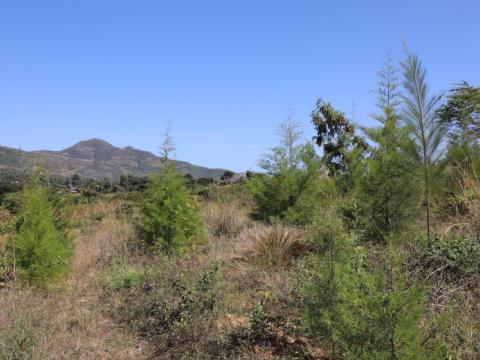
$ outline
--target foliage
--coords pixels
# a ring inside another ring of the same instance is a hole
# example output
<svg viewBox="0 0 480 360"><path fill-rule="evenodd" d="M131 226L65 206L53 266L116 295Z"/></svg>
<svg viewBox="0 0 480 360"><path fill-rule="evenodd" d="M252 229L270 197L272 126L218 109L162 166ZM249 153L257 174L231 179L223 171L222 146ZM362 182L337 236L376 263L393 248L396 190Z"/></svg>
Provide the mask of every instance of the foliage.
<svg viewBox="0 0 480 360"><path fill-rule="evenodd" d="M415 175L417 166L413 156L415 149L415 143L410 139L409 128L400 127L400 118L396 108L399 103L396 70L387 57L387 62L380 73L378 105L381 113L375 116L381 123L382 127L365 129L365 133L374 144L370 149L369 154L365 161L365 174L358 181L360 185L359 194L359 201L363 214L363 225L367 238L383 241L395 233L400 233L406 230L417 216L420 194L420 187Z"/></svg>
<svg viewBox="0 0 480 360"><path fill-rule="evenodd" d="M438 271L444 274L448 274L455 278L461 278L480 272L480 244L474 239L462 236L455 236L448 238L439 238L425 239L421 242L422 246L420 250L420 265L425 269L432 271Z"/></svg>
<svg viewBox="0 0 480 360"><path fill-rule="evenodd" d="M437 348L430 348L430 339L424 336L421 325L426 299L425 289L408 274L402 265L402 259L397 257L398 250L393 251L380 263L384 266L375 265L366 256L365 250L357 246L355 238L345 232L339 222L333 218L327 218L328 226L314 227L318 243L319 254L310 259L311 264L307 271L304 290L307 301L307 307L304 319L305 327L324 344L330 344L332 356L350 359L429 359Z"/></svg>
<svg viewBox="0 0 480 360"><path fill-rule="evenodd" d="M357 135L355 126L342 112L335 110L331 104L319 99L317 102L316 108L311 115L313 124L316 131L315 140L317 145L322 147L323 151L323 159L331 175L339 179L343 185L342 188L346 190L350 186L355 166L361 156L363 151L367 148L367 144L363 138Z"/></svg>
<svg viewBox="0 0 480 360"><path fill-rule="evenodd" d="M182 250L192 245L202 237L202 224L198 212L198 206L186 187L184 178L177 174L174 170L169 168L163 175L152 175L149 181L143 202L139 205L143 215L142 223L138 224L141 236L148 245L169 252L177 250Z"/></svg>
<svg viewBox="0 0 480 360"><path fill-rule="evenodd" d="M262 174L254 174L249 181L249 186L256 205L257 217L263 220L272 220L284 218L289 210L296 205L298 206L297 201L315 179L318 173L318 162L312 146L309 144L300 144L299 142L301 135L298 124L289 119L280 125L280 145L276 147L272 148L271 154L267 155L259 164L266 173ZM317 199L311 198L312 203Z"/></svg>
<svg viewBox="0 0 480 360"><path fill-rule="evenodd" d="M167 279L162 271L145 272L141 281L133 283L127 287L117 288L120 292L122 301L114 310L114 315L118 322L135 331L143 338L151 341L155 346L156 357L164 356L170 351L182 351L194 358L192 353L196 353L197 342L208 336L209 327L212 326L213 314L221 299L217 295L220 268L218 263L212 263L192 278L183 276L186 274L176 274L174 279Z"/></svg>
<svg viewBox="0 0 480 360"><path fill-rule="evenodd" d="M203 225L200 218L198 207L195 200L190 193L186 185L186 179L177 173L174 165L169 158L169 154L176 149L168 129L161 147L162 151L163 173L150 176L144 199L140 206L143 216L142 220L138 225L141 236L149 246L168 252L185 250L203 237Z"/></svg>
<svg viewBox="0 0 480 360"><path fill-rule="evenodd" d="M231 180L234 176L235 175L233 171L227 170L222 174L221 179L223 181L230 182Z"/></svg>
<svg viewBox="0 0 480 360"><path fill-rule="evenodd" d="M480 139L480 88L475 87L464 81L456 87L450 90L450 93L445 104L439 109L438 114L440 119L449 129L452 135L466 140L467 138Z"/></svg>
<svg viewBox="0 0 480 360"><path fill-rule="evenodd" d="M73 246L69 232L68 217L63 213L59 215L48 197L47 190L40 185L39 178L35 178L31 184L25 188L22 201L21 220L18 231L7 243L15 266L24 280L33 283L45 284L60 277L68 271L71 258L73 254Z"/></svg>
<svg viewBox="0 0 480 360"><path fill-rule="evenodd" d="M404 78L403 85L407 94L402 95L404 105L402 117L407 126L411 128L415 140L417 145L417 158L422 167L423 175L426 212L427 236L430 237L431 233L431 209L432 169L433 165L437 163L442 153L442 142L446 133L445 127L438 121L437 112L437 107L442 96L429 96L429 89L426 79L426 71L421 62L416 54L406 48L406 59L401 63Z"/></svg>
<svg viewBox="0 0 480 360"><path fill-rule="evenodd" d="M139 272L132 267L122 263L114 262L106 274L104 280L104 290L109 292L113 292L132 288L140 284L143 279L143 274Z"/></svg>

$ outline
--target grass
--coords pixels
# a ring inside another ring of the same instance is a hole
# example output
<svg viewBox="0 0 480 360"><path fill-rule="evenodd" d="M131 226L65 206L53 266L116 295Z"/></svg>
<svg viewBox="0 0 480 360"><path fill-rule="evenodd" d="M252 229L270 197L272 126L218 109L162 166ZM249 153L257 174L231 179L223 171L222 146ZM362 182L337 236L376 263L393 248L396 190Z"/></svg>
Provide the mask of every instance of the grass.
<svg viewBox="0 0 480 360"><path fill-rule="evenodd" d="M261 225L257 225L247 229L239 235L239 241L242 255L248 260L252 260L259 261L264 264L274 266L291 261L307 251L307 247L301 232L296 228L280 224L276 224L269 226Z"/></svg>
<svg viewBox="0 0 480 360"><path fill-rule="evenodd" d="M134 224L135 209L125 209L123 200L107 198L75 206L76 250L71 272L65 281L50 291L31 288L9 287L0 291L0 359L58 359L62 358L95 359L99 358L130 359L290 359L326 359L321 344L309 338L300 325L304 300L299 285L305 273L304 256L310 252L303 229L281 224L267 225L249 219L250 208L242 192L236 189L233 195L222 189L220 194L202 202L201 212L207 232L207 241L192 252L173 255L149 254L140 248ZM478 277L472 274L467 283L451 283L437 287L442 300L435 306L443 306L450 301L456 308L445 339L456 346L458 359L475 358L478 341L478 290ZM448 293L461 286L461 290Z"/></svg>

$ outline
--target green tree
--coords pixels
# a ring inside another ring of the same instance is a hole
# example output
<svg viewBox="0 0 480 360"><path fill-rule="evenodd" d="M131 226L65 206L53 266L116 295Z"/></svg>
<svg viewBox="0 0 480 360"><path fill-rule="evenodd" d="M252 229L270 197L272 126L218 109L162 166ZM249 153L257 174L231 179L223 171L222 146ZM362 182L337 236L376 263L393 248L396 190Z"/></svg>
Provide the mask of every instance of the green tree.
<svg viewBox="0 0 480 360"><path fill-rule="evenodd" d="M71 185L77 187L81 185L82 180L79 174L77 173L75 173L72 177L71 181Z"/></svg>
<svg viewBox="0 0 480 360"><path fill-rule="evenodd" d="M162 147L163 171L159 174L155 174L150 177L145 194L144 200L140 205L144 220L138 225L142 237L148 245L167 252L180 251L192 245L203 236L203 229L197 204L187 188L185 177L178 174L173 163L169 160L169 155L175 148L171 137L167 131Z"/></svg>
<svg viewBox="0 0 480 360"><path fill-rule="evenodd" d="M475 87L466 82L465 82L450 90L446 103L439 109L438 113L440 120L448 127L451 136L459 137L464 141L480 139L480 87Z"/></svg>
<svg viewBox="0 0 480 360"><path fill-rule="evenodd" d="M47 190L41 186L38 175L24 190L22 199L21 222L17 233L9 240L8 247L13 258L15 268L20 274L21 278L30 283L46 284L62 276L68 271L73 252L73 245L67 229L68 220L64 213L60 214L56 213L49 198Z"/></svg>
<svg viewBox="0 0 480 360"><path fill-rule="evenodd" d="M229 182L234 176L234 172L229 170L227 170L222 174L221 179L222 181L226 181Z"/></svg>
<svg viewBox="0 0 480 360"><path fill-rule="evenodd" d="M302 134L299 129L299 125L290 117L284 122L282 122L279 128L279 145L271 149L271 153L267 155L259 163L260 167L264 170L265 173L253 174L248 183L257 208L257 215L264 220L272 220L276 218L284 218L288 210L294 208L300 196L309 186L310 182L315 180L318 173L318 162L311 144L305 144L300 142Z"/></svg>
<svg viewBox="0 0 480 360"><path fill-rule="evenodd" d="M367 236L384 241L393 234L403 231L416 217L418 206L418 200L420 195L418 182L412 174L417 167L413 155L415 151L415 145L409 134L409 130L399 126L400 119L397 108L399 104L398 78L396 69L393 65L389 55L383 68L379 73L377 106L381 112L373 116L383 124L380 128L364 129L367 136L375 145L370 148L370 155L366 160L366 172L360 183L360 203L364 211L365 220L364 225L367 231Z"/></svg>
<svg viewBox="0 0 480 360"><path fill-rule="evenodd" d="M450 176L446 180L445 188L448 194L458 193L461 189L459 189L460 182L463 182L466 174L473 177L480 172L480 88L471 86L466 82L463 83L450 90L447 100L443 106L439 109L438 113L440 120L448 129L449 141L445 157L442 161L442 166Z"/></svg>
<svg viewBox="0 0 480 360"><path fill-rule="evenodd" d="M442 96L429 96L429 89L426 79L426 71L417 55L406 48L406 56L404 60L401 64L403 71L405 93L402 97L404 106L402 118L405 122L412 130L414 138L417 144L417 160L421 164L423 175L425 204L426 208L426 214L427 236L431 238L431 208L432 176L433 166L439 161L442 151L441 145L446 132L445 127L440 124L437 115L437 107Z"/></svg>
<svg viewBox="0 0 480 360"><path fill-rule="evenodd" d="M354 178L354 174L365 150L367 149L367 144L362 137L357 135L355 124L348 120L344 113L335 110L331 104L319 99L317 102L316 108L311 115L316 134L314 138L318 146L322 147L323 153L323 160L327 167L331 176L335 178L343 190L346 191L351 188Z"/></svg>

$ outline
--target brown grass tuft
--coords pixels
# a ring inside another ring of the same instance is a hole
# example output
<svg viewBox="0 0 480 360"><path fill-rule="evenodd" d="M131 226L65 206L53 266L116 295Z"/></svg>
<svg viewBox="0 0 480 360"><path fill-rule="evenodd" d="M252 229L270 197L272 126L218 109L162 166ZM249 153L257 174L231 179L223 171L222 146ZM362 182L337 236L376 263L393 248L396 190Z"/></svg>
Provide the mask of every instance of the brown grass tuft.
<svg viewBox="0 0 480 360"><path fill-rule="evenodd" d="M276 224L271 226L267 226L257 225L242 232L239 237L239 242L244 258L258 260L262 263L273 266L293 259L299 256L303 253L307 251L307 247L300 230L296 228L280 224Z"/></svg>

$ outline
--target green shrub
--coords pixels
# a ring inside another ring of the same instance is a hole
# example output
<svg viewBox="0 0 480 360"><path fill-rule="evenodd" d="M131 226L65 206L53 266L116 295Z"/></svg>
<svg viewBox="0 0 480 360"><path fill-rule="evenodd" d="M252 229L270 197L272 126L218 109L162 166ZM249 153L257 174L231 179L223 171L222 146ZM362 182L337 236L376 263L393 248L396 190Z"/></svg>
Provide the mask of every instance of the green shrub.
<svg viewBox="0 0 480 360"><path fill-rule="evenodd" d="M307 330L329 348L331 353L335 358L350 359L422 359L437 358L439 348L436 341L437 337L425 335L422 324L427 295L426 289L406 271L399 249L393 249L380 258L378 263L372 263L365 250L356 243L356 239L344 231L341 223L333 217L324 220L329 226L315 227L318 244L317 248L319 253L307 261L304 291L307 305L303 324Z"/></svg>
<svg viewBox="0 0 480 360"><path fill-rule="evenodd" d="M18 224L18 232L7 242L7 247L15 265L23 280L32 283L44 284L62 276L68 271L71 258L73 254L73 244L68 234L67 221L61 216L57 215L48 196L47 190L41 186L38 180L34 180L32 184L25 188L22 201L21 220Z"/></svg>
<svg viewBox="0 0 480 360"><path fill-rule="evenodd" d="M420 263L422 267L431 271L437 271L441 269L442 273L451 275L456 278L459 278L478 273L480 269L480 244L475 240L471 238L460 236L456 236L452 238L433 238L429 240L425 238L420 243L422 244L421 248Z"/></svg>
<svg viewBox="0 0 480 360"><path fill-rule="evenodd" d="M146 272L142 280L130 286L119 290L120 298L117 297L117 305L113 310L114 318L130 330L134 330L139 336L151 343L155 354L154 358L175 358L181 353L187 358L199 358L203 352L201 348L211 339L209 334L214 324L216 308L221 299L218 293L219 264L214 263L205 268L198 274L175 274L173 278L162 269L154 269ZM168 258L163 259L168 262Z"/></svg>
<svg viewBox="0 0 480 360"><path fill-rule="evenodd" d="M132 267L127 265L117 263L113 263L109 270L106 274L104 280L104 290L109 291L117 291L127 289L134 287L140 283L144 279L143 274Z"/></svg>
<svg viewBox="0 0 480 360"><path fill-rule="evenodd" d="M168 167L163 175L151 175L145 194L144 201L139 205L143 214L143 219L139 225L140 235L149 246L169 252L176 250L182 250L188 247L200 239L203 235L203 228L199 213L198 206L186 187L185 180L182 176L178 175L172 167Z"/></svg>

